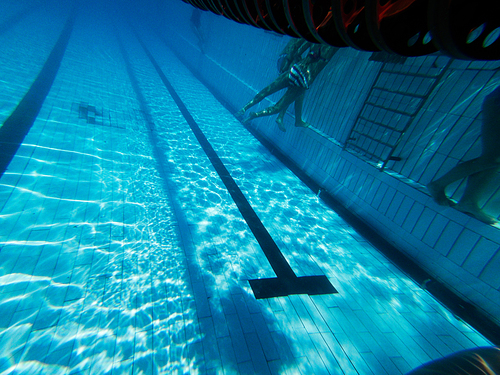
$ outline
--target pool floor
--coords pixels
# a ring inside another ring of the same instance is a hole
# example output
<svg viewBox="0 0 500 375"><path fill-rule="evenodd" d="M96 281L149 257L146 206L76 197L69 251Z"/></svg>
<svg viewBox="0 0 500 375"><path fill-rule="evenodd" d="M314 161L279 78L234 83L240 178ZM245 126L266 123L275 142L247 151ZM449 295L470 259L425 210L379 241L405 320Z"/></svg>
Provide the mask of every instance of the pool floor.
<svg viewBox="0 0 500 375"><path fill-rule="evenodd" d="M155 59L297 276L325 275L339 293L319 295L292 295L267 299L255 299L248 280L275 277L272 267L223 183L132 31L106 22L91 26L78 17L60 68L35 122L0 181L0 373L64 374L402 374L423 363L466 348L491 344L471 327L461 321L391 263L329 208L245 129L174 56L154 34L142 34ZM12 103L1 108L3 122L30 86L18 85L16 64L0 64L0 70ZM13 37L32 27L28 19L1 36L0 49L13 48Z"/></svg>

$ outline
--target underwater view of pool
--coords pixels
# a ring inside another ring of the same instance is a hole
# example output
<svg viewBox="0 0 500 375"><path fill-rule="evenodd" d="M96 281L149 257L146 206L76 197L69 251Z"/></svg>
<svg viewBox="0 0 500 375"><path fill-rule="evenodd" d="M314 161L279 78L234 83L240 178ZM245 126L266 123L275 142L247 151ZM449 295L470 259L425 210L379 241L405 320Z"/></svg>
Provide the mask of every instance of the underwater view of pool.
<svg viewBox="0 0 500 375"><path fill-rule="evenodd" d="M103 6L98 13L84 7L77 11L73 22L66 22L71 6L55 7L5 1L6 15L2 15L0 33L0 121L26 125L18 143L4 137L3 161L10 157L0 178L0 374L402 374L426 362L462 349L491 345L481 334L447 310L441 303L399 269L329 207L247 130L175 56L155 31ZM297 277L324 276L335 290L324 294L290 294L269 298L256 298L248 280L275 278L277 271L259 239L267 235ZM40 107L31 120L14 112L35 82L39 85L33 99ZM233 181L245 202L259 218L247 219L227 181ZM158 69L176 93L173 98Z"/></svg>

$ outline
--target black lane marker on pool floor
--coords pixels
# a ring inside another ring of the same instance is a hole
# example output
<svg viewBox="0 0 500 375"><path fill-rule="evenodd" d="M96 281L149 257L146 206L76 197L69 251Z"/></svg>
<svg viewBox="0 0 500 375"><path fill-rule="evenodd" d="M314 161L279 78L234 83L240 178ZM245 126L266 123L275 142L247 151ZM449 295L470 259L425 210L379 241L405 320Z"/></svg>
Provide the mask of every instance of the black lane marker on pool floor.
<svg viewBox="0 0 500 375"><path fill-rule="evenodd" d="M70 38L76 16L76 9L73 9L58 39L40 72L27 93L10 116L6 120L0 128L0 177L3 175L33 124L55 79Z"/></svg>
<svg viewBox="0 0 500 375"><path fill-rule="evenodd" d="M249 280L256 299L269 298L294 294L307 294L312 295L338 293L325 275L297 277L278 247L222 162L204 134L184 104L152 55L135 30L134 31L138 40L160 77L162 81L177 105L218 174L261 247L277 277L271 278Z"/></svg>

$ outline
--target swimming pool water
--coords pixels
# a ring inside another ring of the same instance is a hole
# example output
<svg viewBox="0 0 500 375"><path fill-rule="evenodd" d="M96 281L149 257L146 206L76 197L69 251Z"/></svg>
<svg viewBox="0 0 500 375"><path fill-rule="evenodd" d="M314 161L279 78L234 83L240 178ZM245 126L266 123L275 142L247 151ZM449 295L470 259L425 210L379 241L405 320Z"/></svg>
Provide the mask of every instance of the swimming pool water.
<svg viewBox="0 0 500 375"><path fill-rule="evenodd" d="M165 74L298 276L326 275L340 293L320 296L297 295L261 300L255 300L247 280L275 276L267 260L219 177L130 29L111 23L89 24L79 16L57 77L38 117L5 174L0 179L1 208L0 215L0 373L50 374L156 373L325 374L350 373L397 374L457 350L489 344L478 332L459 320L401 272L331 210L263 146L197 81L152 32L139 30ZM6 58L0 66L7 91L20 100L29 85L16 83L17 66ZM25 20L2 37L3 49L14 48L13 36L31 31L36 26ZM118 40L123 40L125 55L120 49ZM15 102L1 113L13 110ZM41 67L43 58L32 63Z"/></svg>

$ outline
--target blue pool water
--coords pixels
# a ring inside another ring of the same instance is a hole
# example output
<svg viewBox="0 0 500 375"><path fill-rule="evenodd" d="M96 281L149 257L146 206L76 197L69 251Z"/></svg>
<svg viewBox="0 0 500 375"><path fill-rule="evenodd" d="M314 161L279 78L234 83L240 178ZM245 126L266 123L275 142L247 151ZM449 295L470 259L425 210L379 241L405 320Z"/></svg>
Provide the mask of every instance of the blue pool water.
<svg viewBox="0 0 500 375"><path fill-rule="evenodd" d="M78 16L58 72L38 115L0 181L0 374L395 374L404 373L425 362L465 348L490 344L485 338L455 316L384 257L317 197L310 189L267 150L189 72L155 34L144 28L138 31L164 73L298 277L324 274L339 293L309 296L304 294L256 300L247 280L276 276L257 240L130 28L102 15L95 15L97 22L89 22L89 13L83 10ZM46 9L35 9L0 35L1 120L5 122L23 97L43 65L64 23L64 8L59 16L47 17ZM12 3L8 12L17 13Z"/></svg>

